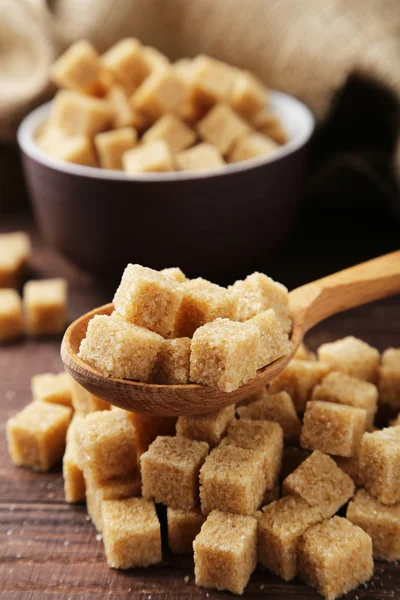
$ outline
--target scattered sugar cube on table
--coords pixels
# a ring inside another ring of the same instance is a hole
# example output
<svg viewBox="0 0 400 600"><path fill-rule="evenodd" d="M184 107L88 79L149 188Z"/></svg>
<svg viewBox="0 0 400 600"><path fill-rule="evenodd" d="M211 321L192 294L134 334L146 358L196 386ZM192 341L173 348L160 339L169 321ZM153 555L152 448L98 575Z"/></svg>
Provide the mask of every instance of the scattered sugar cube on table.
<svg viewBox="0 0 400 600"><path fill-rule="evenodd" d="M194 552L195 576L196 584L203 587L221 590L227 590L235 594L242 594L249 580L252 573L255 569L257 560L256 539L257 522L252 516L234 515L214 510L207 518L193 544Z"/></svg>
<svg viewBox="0 0 400 600"><path fill-rule="evenodd" d="M59 278L37 281L29 281L24 285L23 294L23 304L25 319L25 325L27 333L34 336L47 335L55 335L63 333L66 325L67 313L67 284L64 279Z"/></svg>
<svg viewBox="0 0 400 600"><path fill-rule="evenodd" d="M392 562L400 560L400 504L389 506L382 504L372 496L364 489L360 489L349 504L347 509L346 518L366 532L372 539L374 559Z"/></svg>
<svg viewBox="0 0 400 600"><path fill-rule="evenodd" d="M254 421L241 419L235 420L230 424L226 437L221 441L221 447L228 445L236 447L255 451L262 454L264 462L265 489L272 489L277 482L282 463L283 445L283 434L282 429L279 424L267 421Z"/></svg>
<svg viewBox="0 0 400 600"><path fill-rule="evenodd" d="M24 269L31 255L31 245L29 236L23 232L14 232L8 233L0 234L0 288L13 288L17 286Z"/></svg>
<svg viewBox="0 0 400 600"><path fill-rule="evenodd" d="M22 409L19 413L8 420L6 429L9 453L14 464L20 466L29 467L35 470L47 471L62 458L65 449L67 432L72 416L72 410L65 406L38 401L33 401Z"/></svg>
<svg viewBox="0 0 400 600"><path fill-rule="evenodd" d="M168 537L168 544L171 551L175 554L193 554L193 541L199 533L202 526L206 518L201 512L199 508L188 510L176 509L169 507L167 509Z"/></svg>
<svg viewBox="0 0 400 600"><path fill-rule="evenodd" d="M80 466L84 472L86 478L96 483L100 483L118 477L130 477L137 469L136 449L134 428L125 414L112 411L97 411L89 414L77 423L75 431L78 449L78 458Z"/></svg>
<svg viewBox="0 0 400 600"><path fill-rule="evenodd" d="M203 514L207 514L214 510L246 515L254 514L259 507L266 488L265 479L262 475L265 464L265 459L263 453L230 445L225 445L213 449L205 461L200 471L200 494L201 506Z"/></svg>
<svg viewBox="0 0 400 600"><path fill-rule="evenodd" d="M159 436L149 447L148 451L141 455L142 493L143 497L154 500L173 508L180 508L184 510L190 510L198 504L199 498L199 486L198 475L208 453L208 443L188 439L184 437L177 437Z"/></svg>
<svg viewBox="0 0 400 600"><path fill-rule="evenodd" d="M107 561L110 567L122 569L128 569L136 567L144 567L161 562L162 558L160 525L153 502L148 501L143 498L130 498L122 500L106 500L102 502L103 534L104 545Z"/></svg>
<svg viewBox="0 0 400 600"><path fill-rule="evenodd" d="M22 302L17 292L11 288L0 289L0 343L12 340L19 337L23 332L24 326L22 308Z"/></svg>
<svg viewBox="0 0 400 600"><path fill-rule="evenodd" d="M300 436L300 445L304 448L311 450L320 450L326 453L346 457L351 457L356 453L366 428L367 416L367 410L345 405L319 401L309 401L307 404Z"/></svg>
<svg viewBox="0 0 400 600"><path fill-rule="evenodd" d="M353 336L349 336L330 343L322 344L318 349L318 356L320 361L328 364L331 370L335 370L342 371L350 375L375 383L377 380L380 358L378 350L374 348L365 342Z"/></svg>
<svg viewBox="0 0 400 600"><path fill-rule="evenodd" d="M235 416L235 409L234 405L230 405L215 412L203 415L187 416L180 416L177 421L176 426L176 434L191 439L207 442L210 448L218 446L225 435L230 424L233 420Z"/></svg>
<svg viewBox="0 0 400 600"><path fill-rule="evenodd" d="M258 558L259 563L286 581L290 581L297 575L297 547L301 537L309 527L321 521L322 517L317 508L311 506L300 497L288 495L264 507L257 524L258 530L257 538Z"/></svg>
<svg viewBox="0 0 400 600"><path fill-rule="evenodd" d="M390 505L400 502L400 426L386 428L372 433L365 433L362 439L360 454L360 471L362 480L365 488L383 504Z"/></svg>
<svg viewBox="0 0 400 600"><path fill-rule="evenodd" d="M315 525L306 531L300 542L298 552L298 568L300 577L313 587L328 600L333 600L354 589L371 578L373 573L372 543L369 535L346 519L339 517L335 517Z"/></svg>
<svg viewBox="0 0 400 600"><path fill-rule="evenodd" d="M335 463L333 459L327 455L319 451L315 451L305 460L289 475L284 479L282 488L284 494L293 494L299 496L311 506L316 507L324 518L328 518L332 516L353 496L355 488L354 484L350 477L343 472Z"/></svg>

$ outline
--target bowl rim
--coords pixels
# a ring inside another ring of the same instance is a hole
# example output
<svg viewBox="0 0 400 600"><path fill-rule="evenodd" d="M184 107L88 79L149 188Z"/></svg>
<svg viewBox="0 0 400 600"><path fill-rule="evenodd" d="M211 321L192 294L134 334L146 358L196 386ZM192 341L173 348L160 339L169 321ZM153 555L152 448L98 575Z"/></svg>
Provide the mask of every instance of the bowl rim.
<svg viewBox="0 0 400 600"><path fill-rule="evenodd" d="M259 157L225 165L220 169L189 170L185 171L159 172L139 174L69 163L53 157L48 154L37 145L34 139L34 135L39 125L43 123L51 108L52 101L47 102L34 109L22 120L17 131L17 139L20 149L32 159L47 167L67 174L95 179L123 181L158 182L183 181L210 178L217 178L238 173L279 161L306 145L314 131L315 121L314 115L308 107L296 97L277 90L269 90L269 96L272 103L278 105L284 103L290 107L294 114L301 115L301 119L296 120L302 124L302 131L283 145L272 154L265 157Z"/></svg>

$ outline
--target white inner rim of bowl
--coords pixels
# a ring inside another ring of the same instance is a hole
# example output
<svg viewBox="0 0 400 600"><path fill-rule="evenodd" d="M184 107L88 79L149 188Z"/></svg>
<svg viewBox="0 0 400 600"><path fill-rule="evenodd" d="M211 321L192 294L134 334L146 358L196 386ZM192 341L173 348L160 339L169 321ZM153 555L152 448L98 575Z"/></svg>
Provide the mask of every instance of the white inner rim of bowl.
<svg viewBox="0 0 400 600"><path fill-rule="evenodd" d="M34 139L35 133L40 125L48 118L52 102L41 105L26 116L19 127L17 136L20 147L29 157L50 168L70 174L101 179L148 181L171 181L193 179L199 179L207 177L219 177L261 166L278 160L290 154L305 145L313 132L315 120L310 110L299 100L285 93L271 90L269 96L269 107L280 119L289 137L289 141L270 155L230 164L220 169L206 169L199 171L179 171L138 174L73 164L52 157L39 148Z"/></svg>

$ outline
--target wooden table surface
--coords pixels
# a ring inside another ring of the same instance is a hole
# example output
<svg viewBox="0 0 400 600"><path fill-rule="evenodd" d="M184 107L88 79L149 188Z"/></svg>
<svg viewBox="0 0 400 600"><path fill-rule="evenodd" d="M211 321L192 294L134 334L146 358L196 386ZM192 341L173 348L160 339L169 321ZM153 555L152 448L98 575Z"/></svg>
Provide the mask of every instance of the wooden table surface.
<svg viewBox="0 0 400 600"><path fill-rule="evenodd" d="M0 600L38 600L51 598L57 600L99 599L188 600L204 598L217 599L232 598L231 594L196 588L194 584L192 559L166 555L163 562L155 567L125 572L112 570L107 567L102 546L83 506L69 506L64 501L61 468L57 467L47 474L38 474L12 466L7 453L5 437L6 420L30 401L30 379L35 373L56 372L62 368L59 352L60 340L37 341L25 340L0 349L0 420L2 432L0 445ZM350 334L357 335L382 350L389 345L400 346L400 298L394 297L337 316L314 329L307 339L312 346ZM65 263L38 236L28 218L2 218L0 232L24 227L33 235L35 252L32 263L33 275L39 277L66 276L69 282L69 318L74 319L83 312L110 300L111 294ZM354 255L351 259L338 255L305 261L303 257L283 257L269 272L292 287L306 281L327 274L331 269L353 265L359 258ZM298 581L286 584L266 571L257 570L245 592L245 598L314 599L318 594ZM377 563L372 581L346 596L355 600L400 598L400 565Z"/></svg>

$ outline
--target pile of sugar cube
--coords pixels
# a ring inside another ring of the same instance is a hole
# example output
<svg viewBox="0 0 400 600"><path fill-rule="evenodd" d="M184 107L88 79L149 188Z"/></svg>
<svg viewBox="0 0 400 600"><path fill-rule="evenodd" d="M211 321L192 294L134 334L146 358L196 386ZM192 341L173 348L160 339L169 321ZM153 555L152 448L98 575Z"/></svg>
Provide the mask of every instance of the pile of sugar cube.
<svg viewBox="0 0 400 600"><path fill-rule="evenodd" d="M15 288L18 287L31 254L31 245L29 236L23 232L13 232L5 234L0 234L0 343L8 342L20 337L24 333L34 336L49 335L56 335L63 333L66 324L67 286L66 281L61 278L42 280L38 281L34 280L26 282L23 288L23 296L22 300Z"/></svg>
<svg viewBox="0 0 400 600"><path fill-rule="evenodd" d="M388 348L381 357L378 351L360 339L349 337L319 346L318 358L303 345L284 371L266 388L238 403L208 415L176 418L142 415L111 406L88 392L66 374L35 376L32 381L33 402L8 421L7 432L10 455L15 464L45 471L63 457L65 497L68 503L86 502L87 510L98 533L102 535L107 563L113 568L128 569L156 564L162 560L161 521L167 520L167 542L171 553L193 555L195 582L200 586L242 594L257 564L289 581L297 576L332 600L368 581L373 573L373 558L390 562L400 560L400 414L384 430L375 427L385 413L395 415L400 409L400 349Z"/></svg>
<svg viewBox="0 0 400 600"><path fill-rule="evenodd" d="M255 377L257 370L291 351L289 336L291 328L287 288L264 274L255 272L244 280L237 281L227 289L201 278L188 279L179 268L165 269L161 272L139 265L128 264L113 300L114 310L111 315L96 315L89 322L86 334L80 345L79 357L105 375L144 382L167 384L184 384L192 382L215 387L227 392L232 392Z"/></svg>
<svg viewBox="0 0 400 600"><path fill-rule="evenodd" d="M154 48L143 46L136 38L123 39L101 56L89 42L81 40L73 44L53 65L50 75L53 82L62 89L56 94L48 121L39 128L36 138L37 144L48 154L67 162L137 173L180 170L221 169L226 164L269 155L286 142L287 137L279 118L268 106L268 90L254 75L202 54L194 59L183 59L171 64L167 57Z"/></svg>

